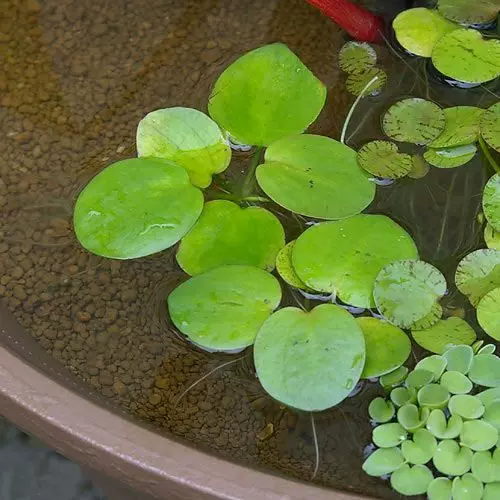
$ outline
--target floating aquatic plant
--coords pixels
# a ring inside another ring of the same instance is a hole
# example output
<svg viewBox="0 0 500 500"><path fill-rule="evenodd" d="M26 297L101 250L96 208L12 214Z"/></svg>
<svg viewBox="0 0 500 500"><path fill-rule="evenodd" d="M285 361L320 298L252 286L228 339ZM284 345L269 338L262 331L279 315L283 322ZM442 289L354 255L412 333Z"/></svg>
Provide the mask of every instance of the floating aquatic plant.
<svg viewBox="0 0 500 500"><path fill-rule="evenodd" d="M500 103L495 103L481 115L480 126L481 135L488 145L500 153Z"/></svg>
<svg viewBox="0 0 500 500"><path fill-rule="evenodd" d="M468 25L481 25L494 22L499 12L500 8L497 0L478 0L472 3L470 0L438 0L437 7L439 12L446 18L461 24Z"/></svg>
<svg viewBox="0 0 500 500"><path fill-rule="evenodd" d="M483 198L482 202L483 206L484 214L488 222L494 231L500 231L500 173L497 173L490 178L484 189Z"/></svg>
<svg viewBox="0 0 500 500"><path fill-rule="evenodd" d="M476 154L477 150L476 146L473 144L463 146L459 146L448 148L442 148L438 149L430 148L423 155L424 159L430 164L438 168L455 168L464 165L473 159Z"/></svg>
<svg viewBox="0 0 500 500"><path fill-rule="evenodd" d="M361 168L374 175L379 177L392 179L404 177L410 173L413 167L413 160L411 156L407 154L399 152L397 145L388 141L382 141L378 140L367 143L358 150L357 161Z"/></svg>
<svg viewBox="0 0 500 500"><path fill-rule="evenodd" d="M343 45L339 52L339 65L342 71L351 74L363 73L374 66L377 60L377 55L375 49L370 45L368 43L351 41Z"/></svg>

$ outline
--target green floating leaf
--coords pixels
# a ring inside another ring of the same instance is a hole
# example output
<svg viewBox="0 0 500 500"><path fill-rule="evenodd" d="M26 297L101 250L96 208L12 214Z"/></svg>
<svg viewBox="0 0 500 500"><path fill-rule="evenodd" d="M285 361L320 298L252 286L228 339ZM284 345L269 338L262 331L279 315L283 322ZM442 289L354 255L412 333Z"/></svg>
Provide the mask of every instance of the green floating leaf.
<svg viewBox="0 0 500 500"><path fill-rule="evenodd" d="M476 397L480 399L484 406L487 407L493 403L497 400L500 400L500 386L485 390L477 394L476 393Z"/></svg>
<svg viewBox="0 0 500 500"><path fill-rule="evenodd" d="M404 49L413 54L424 57L430 57L434 46L440 37L452 30L457 29L457 25L449 21L439 14L437 11L425 8L415 8L405 10L398 15L393 22L393 26L397 40Z"/></svg>
<svg viewBox="0 0 500 500"><path fill-rule="evenodd" d="M500 231L500 173L497 173L489 179L484 189L482 203L485 217L491 226L495 231Z"/></svg>
<svg viewBox="0 0 500 500"><path fill-rule="evenodd" d="M485 412L483 416L483 420L494 426L500 432L500 401L497 400L486 406Z"/></svg>
<svg viewBox="0 0 500 500"><path fill-rule="evenodd" d="M433 409L440 409L445 408L450 398L450 394L446 388L442 385L438 384L428 384L420 389L418 393L418 402L421 407L427 407Z"/></svg>
<svg viewBox="0 0 500 500"><path fill-rule="evenodd" d="M428 500L452 500L452 482L450 479L443 477L438 477L433 480L429 485L427 492Z"/></svg>
<svg viewBox="0 0 500 500"><path fill-rule="evenodd" d="M477 354L494 354L496 349L496 346L493 344L488 344L478 350Z"/></svg>
<svg viewBox="0 0 500 500"><path fill-rule="evenodd" d="M494 452L484 451L475 453L472 460L472 467L471 469L474 476L480 481L484 483L492 483L496 481L500 481L500 448L496 448Z"/></svg>
<svg viewBox="0 0 500 500"><path fill-rule="evenodd" d="M359 73L351 73L346 80L346 87L349 92L355 96L364 95L374 95L378 94L387 82L387 74L382 69L373 67Z"/></svg>
<svg viewBox="0 0 500 500"><path fill-rule="evenodd" d="M476 384L487 387L495 387L500 386L500 358L492 354L481 354L475 356L473 363L468 375L471 381Z"/></svg>
<svg viewBox="0 0 500 500"><path fill-rule="evenodd" d="M489 108L482 114L480 122L480 131L482 136L489 146L499 152L500 152L500 102L497 102Z"/></svg>
<svg viewBox="0 0 500 500"><path fill-rule="evenodd" d="M318 411L334 406L347 397L359 380L365 361L365 349L363 333L353 317L341 307L330 304L323 304L308 312L290 307L282 309L275 313L267 320L258 333L254 347L254 358L257 375L264 389L275 399L294 408L309 411ZM235 327L240 322L235 319Z"/></svg>
<svg viewBox="0 0 500 500"><path fill-rule="evenodd" d="M428 351L438 354L442 354L452 346L463 344L471 345L475 340L476 335L473 329L467 322L460 318L456 317L451 317L445 320L440 320L428 329L420 330L412 330L412 335L416 343Z"/></svg>
<svg viewBox="0 0 500 500"><path fill-rule="evenodd" d="M225 69L216 82L209 99L208 109L211 116L222 128L228 131L232 139L243 144L266 146L284 137L302 132L316 119L324 105L326 97L326 88L285 44L276 43L258 48L247 53L238 59Z"/></svg>
<svg viewBox="0 0 500 500"><path fill-rule="evenodd" d="M428 316L437 300L443 296L446 291L446 280L439 270L426 262L415 260L399 260L386 265L378 274L374 283L373 296L378 309L385 318L392 323L403 328L409 328L416 322Z"/></svg>
<svg viewBox="0 0 500 500"><path fill-rule="evenodd" d="M378 477L393 473L396 470L404 464L404 458L398 446L393 448L388 448L378 449L371 454L364 462L362 468L368 475Z"/></svg>
<svg viewBox="0 0 500 500"><path fill-rule="evenodd" d="M444 413L441 409L434 409L430 414L426 423L426 428L437 438L442 440L445 439L453 439L459 436L463 425L463 419L458 415L451 415L448 422Z"/></svg>
<svg viewBox="0 0 500 500"><path fill-rule="evenodd" d="M377 397L371 401L368 410L369 415L372 420L377 423L385 423L391 421L395 414L395 409L394 405L390 402L381 397Z"/></svg>
<svg viewBox="0 0 500 500"><path fill-rule="evenodd" d="M408 368L404 366L400 366L400 367L393 371L387 374L380 377L379 381L382 386L387 390L389 390L403 383L408 373Z"/></svg>
<svg viewBox="0 0 500 500"><path fill-rule="evenodd" d="M415 388L397 387L391 391L390 397L392 401L396 407L401 407L407 404L411 404L416 403L417 399L417 392Z"/></svg>
<svg viewBox="0 0 500 500"><path fill-rule="evenodd" d="M377 55L375 50L368 43L351 41L344 44L339 51L339 64L342 71L350 74L361 73L374 66L377 60Z"/></svg>
<svg viewBox="0 0 500 500"><path fill-rule="evenodd" d="M477 307L477 318L479 324L488 335L496 340L500 340L500 287L487 293L480 301Z"/></svg>
<svg viewBox="0 0 500 500"><path fill-rule="evenodd" d="M446 350L446 351L443 355L447 361L447 371L455 371L459 372L463 374L467 374L471 367L474 357L474 353L472 348L468 345L456 345Z"/></svg>
<svg viewBox="0 0 500 500"><path fill-rule="evenodd" d="M284 230L279 220L270 212L260 207L240 208L237 204L224 200L215 200L205 204L202 214L192 229L181 241L176 258L180 266L187 274L196 275L224 265L246 265L260 268L271 272L275 266L276 257L279 251L285 244L285 237Z"/></svg>
<svg viewBox="0 0 500 500"><path fill-rule="evenodd" d="M185 168L193 185L202 188L209 186L212 179L212 175L224 171L230 163L231 155L231 150L217 124L210 118L200 111L190 108L174 107L154 111L148 114L139 122L136 138L138 157L156 157L169 160Z"/></svg>
<svg viewBox="0 0 500 500"><path fill-rule="evenodd" d="M402 440L401 450L406 461L411 464L423 465L431 460L437 447L437 442L434 436L426 429L418 429L413 435L412 440Z"/></svg>
<svg viewBox="0 0 500 500"><path fill-rule="evenodd" d="M355 319L363 332L366 348L366 362L362 373L361 378L371 378L380 376L391 372L403 364L407 359L411 351L411 344L407 335L400 329L388 323L376 318L370 317L363 317Z"/></svg>
<svg viewBox="0 0 500 500"><path fill-rule="evenodd" d="M380 270L387 264L395 260L417 258L417 250L411 237L398 225L387 217L380 215L368 215L362 214L341 221L322 223L309 228L297 239L292 256L293 267L301 280L312 289L327 293L336 293L342 301L353 306L368 308L374 306L373 295L373 284Z"/></svg>
<svg viewBox="0 0 500 500"><path fill-rule="evenodd" d="M74 212L74 227L77 238L84 248L97 255L117 259L127 259L143 257L163 250L174 245L190 230L200 215L203 205L203 196L200 190L191 185L187 172L181 167L165 160L152 158L138 158L119 161L107 167L89 182L77 199Z"/></svg>
<svg viewBox="0 0 500 500"><path fill-rule="evenodd" d="M397 146L393 142L377 140L368 143L361 147L358 152L357 159L359 166L371 174L379 177L392 179L404 177L410 172L413 166L413 161L411 156L403 153L399 153Z"/></svg>
<svg viewBox="0 0 500 500"><path fill-rule="evenodd" d="M429 371L433 373L434 377L434 381L438 381L441 377L446 368L447 364L446 358L440 355L431 355L424 358L417 363L415 367L416 370L421 369Z"/></svg>
<svg viewBox="0 0 500 500"><path fill-rule="evenodd" d="M419 389L425 385L430 384L434 380L434 376L433 372L423 369L415 369L409 373L406 379L405 383L406 387L410 388Z"/></svg>
<svg viewBox="0 0 500 500"><path fill-rule="evenodd" d="M374 444L380 448L391 448L395 446L399 446L407 437L407 431L398 423L387 423L378 426L374 429L372 437ZM404 456L404 450L403 453Z"/></svg>
<svg viewBox="0 0 500 500"><path fill-rule="evenodd" d="M419 408L413 404L407 404L398 409L397 418L399 423L407 430L412 433L423 427L425 425L430 414L429 408Z"/></svg>
<svg viewBox="0 0 500 500"><path fill-rule="evenodd" d="M446 34L439 39L432 50L432 62L436 69L446 76L461 82L472 83L483 83L495 79L500 73L500 41L493 39L488 41L483 38L480 32L472 29L457 29Z"/></svg>
<svg viewBox="0 0 500 500"><path fill-rule="evenodd" d="M464 419L468 420L480 418L486 409L480 399L475 396L464 394L466 395L455 395L450 398L448 407L451 415L457 415Z"/></svg>
<svg viewBox="0 0 500 500"><path fill-rule="evenodd" d="M469 0L438 0L438 10L446 18L461 24L467 24L472 25L489 23L495 20L499 10L499 5L497 0L477 0L473 3Z"/></svg>
<svg viewBox="0 0 500 500"><path fill-rule="evenodd" d="M418 154L414 154L412 157L412 167L411 171L407 174L409 178L415 179L419 179L425 177L429 171L430 167L428 163Z"/></svg>
<svg viewBox="0 0 500 500"><path fill-rule="evenodd" d="M441 377L440 384L448 391L452 394L468 394L472 390L473 386L472 382L467 378L464 374L457 371L448 371Z"/></svg>
<svg viewBox="0 0 500 500"><path fill-rule="evenodd" d="M445 116L443 111L436 103L419 98L408 98L399 101L392 105L383 117L382 123L382 127L386 135L396 141L412 143L422 145L428 144L437 138L445 128L446 122Z"/></svg>
<svg viewBox="0 0 500 500"><path fill-rule="evenodd" d="M493 249L500 250L500 231L495 231L491 225L487 222L484 232L484 237L486 244L488 248Z"/></svg>
<svg viewBox="0 0 500 500"><path fill-rule="evenodd" d="M433 463L437 470L445 475L452 476L461 476L470 470L472 462L473 454L472 450L466 447L460 447L456 441L452 440L442 440L438 445L433 457Z"/></svg>
<svg viewBox="0 0 500 500"><path fill-rule="evenodd" d="M482 500L497 500L500 496L500 482L494 482L496 483L492 483L486 484L484 486L484 490Z"/></svg>
<svg viewBox="0 0 500 500"><path fill-rule="evenodd" d="M476 340L471 346L473 350L474 354L477 354L482 347L484 343L484 341L482 340Z"/></svg>
<svg viewBox="0 0 500 500"><path fill-rule="evenodd" d="M452 495L454 500L481 500L483 493L483 484L475 477L472 474L468 473L460 477L454 478L452 485Z"/></svg>
<svg viewBox="0 0 500 500"><path fill-rule="evenodd" d="M464 165L473 159L477 152L477 147L473 144L460 146L450 148L438 149L428 149L424 154L424 159L430 164L438 168L455 168Z"/></svg>
<svg viewBox="0 0 500 500"><path fill-rule="evenodd" d="M392 489L403 495L417 495L424 494L433 479L433 475L429 468L423 465L416 465L411 467L406 464L395 470L390 479Z"/></svg>
<svg viewBox="0 0 500 500"><path fill-rule="evenodd" d="M432 307L430 312L420 320L413 323L409 328L412 330L425 330L431 327L435 324L442 318L443 312L442 306L436 302Z"/></svg>
<svg viewBox="0 0 500 500"><path fill-rule="evenodd" d="M484 112L481 108L470 106L457 106L447 108L443 110L446 121L446 126L442 133L428 146L432 148L450 148L468 145L474 143L478 140L480 123L481 117Z"/></svg>
<svg viewBox="0 0 500 500"><path fill-rule="evenodd" d="M295 271L292 264L292 254L295 243L295 239L280 250L276 258L276 269L283 280L292 287L304 290L309 290L309 288L300 280Z"/></svg>
<svg viewBox="0 0 500 500"><path fill-rule="evenodd" d="M482 297L492 290L500 286L500 250L488 249L482 249L469 253L459 264L455 276L455 280L457 287L463 294L467 296L472 304L477 306Z"/></svg>
<svg viewBox="0 0 500 500"><path fill-rule="evenodd" d="M342 219L359 213L371 203L375 194L375 185L359 167L356 160L356 152L338 141L322 136L304 134L297 136L291 136L273 143L265 152L265 163L257 167L256 174L259 185L271 199L288 210L307 216L322 219Z"/></svg>
<svg viewBox="0 0 500 500"><path fill-rule="evenodd" d="M498 440L498 431L494 426L483 420L473 420L464 422L460 436L460 445L468 447L475 451L485 451L490 449L495 446Z"/></svg>
<svg viewBox="0 0 500 500"><path fill-rule="evenodd" d="M178 286L168 297L168 306L171 318L176 327L198 345L208 349L219 350L231 350L240 349L253 344L259 329L281 301L281 290L277 279L263 270L247 266L223 266L194 277Z"/></svg>

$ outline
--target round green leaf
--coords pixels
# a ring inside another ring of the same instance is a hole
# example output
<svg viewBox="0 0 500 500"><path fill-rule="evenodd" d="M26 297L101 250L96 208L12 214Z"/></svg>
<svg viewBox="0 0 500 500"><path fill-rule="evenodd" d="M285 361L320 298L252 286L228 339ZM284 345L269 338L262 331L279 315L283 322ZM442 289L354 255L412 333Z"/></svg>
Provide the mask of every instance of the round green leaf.
<svg viewBox="0 0 500 500"><path fill-rule="evenodd" d="M483 416L483 420L489 423L495 427L500 432L500 400L497 400L486 406L485 412Z"/></svg>
<svg viewBox="0 0 500 500"><path fill-rule="evenodd" d="M481 354L474 357L473 363L468 375L471 381L476 384L487 387L495 387L500 386L500 358L492 354Z"/></svg>
<svg viewBox="0 0 500 500"><path fill-rule="evenodd" d="M473 454L472 450L466 447L460 447L456 441L452 440L442 440L438 445L434 454L433 459L434 466L444 475L453 476L461 476L470 470L472 461Z"/></svg>
<svg viewBox="0 0 500 500"><path fill-rule="evenodd" d="M482 500L497 500L500 496L500 482L495 482L493 483L485 484L484 489Z"/></svg>
<svg viewBox="0 0 500 500"><path fill-rule="evenodd" d="M404 366L400 366L400 367L393 371L387 374L380 377L379 381L382 386L387 390L389 390L403 383L408 373L408 368Z"/></svg>
<svg viewBox="0 0 500 500"><path fill-rule="evenodd" d="M412 170L408 173L408 177L415 179L419 179L425 177L429 171L430 167L428 163L418 154L414 154L412 157Z"/></svg>
<svg viewBox="0 0 500 500"><path fill-rule="evenodd" d="M490 449L495 446L498 440L498 432L496 428L488 422L481 420L473 420L464 422L460 436L460 442L462 446L466 446L475 451L485 451Z"/></svg>
<svg viewBox="0 0 500 500"><path fill-rule="evenodd" d="M467 296L473 305L477 305L482 297L492 290L500 286L500 250L488 249L481 249L468 254L459 264L455 276L455 280L457 287L463 294Z"/></svg>
<svg viewBox="0 0 500 500"><path fill-rule="evenodd" d="M433 480L429 485L427 492L428 500L452 500L452 482L450 479L443 477L438 477Z"/></svg>
<svg viewBox="0 0 500 500"><path fill-rule="evenodd" d="M500 340L500 287L487 293L480 301L477 307L477 318L480 325L487 334L496 340Z"/></svg>
<svg viewBox="0 0 500 500"><path fill-rule="evenodd" d="M307 216L323 219L342 219L359 213L371 203L375 194L375 185L359 167L356 160L356 152L338 141L322 136L304 134L297 136L291 136L274 143L265 151L265 163L257 167L256 174L259 185L271 199L288 210Z"/></svg>
<svg viewBox="0 0 500 500"><path fill-rule="evenodd" d="M253 343L259 329L281 301L281 291L279 283L273 276L262 270L247 266L223 266L191 278L177 287L168 297L168 306L171 318L176 327L193 341L205 348L217 350L233 350L243 348Z"/></svg>
<svg viewBox="0 0 500 500"><path fill-rule="evenodd" d="M362 214L340 221L318 224L308 229L297 239L292 256L293 267L301 280L312 289L328 293L336 293L342 301L353 306L366 308L374 306L373 295L373 285L378 274L383 267L394 260L417 258L417 250L411 237L398 225L387 217L380 215L368 215Z"/></svg>
<svg viewBox="0 0 500 500"><path fill-rule="evenodd" d="M434 436L426 429L418 429L413 435L412 440L406 440L406 435L404 440L402 440L401 450L406 461L411 464L421 465L425 464L431 460L437 446L437 442Z"/></svg>
<svg viewBox="0 0 500 500"><path fill-rule="evenodd" d="M432 307L430 312L425 316L421 319L413 323L409 328L412 330L424 330L429 328L438 322L442 318L443 312L442 306L436 302Z"/></svg>
<svg viewBox="0 0 500 500"><path fill-rule="evenodd" d="M464 395L453 395L450 399L448 407L451 415L457 415L464 419L468 420L480 418L483 414L485 410L484 406L480 399L475 396L466 394Z"/></svg>
<svg viewBox="0 0 500 500"><path fill-rule="evenodd" d="M474 354L477 354L482 347L484 343L484 341L482 340L476 340L471 346L471 347L473 350Z"/></svg>
<svg viewBox="0 0 500 500"><path fill-rule="evenodd" d="M416 465L411 467L406 464L395 470L390 479L392 489L403 495L417 495L424 494L433 479L433 475L429 468L423 465Z"/></svg>
<svg viewBox="0 0 500 500"><path fill-rule="evenodd" d="M415 369L409 373L405 381L406 387L410 388L419 389L425 385L430 384L434 380L434 376L433 372L423 369Z"/></svg>
<svg viewBox="0 0 500 500"><path fill-rule="evenodd" d="M341 307L330 304L323 304L308 312L289 307L276 312L264 323L257 336L254 348L254 358L257 375L264 389L274 398L284 404L301 410L318 411L334 406L347 397L359 380L365 361L365 349L363 333L353 317Z"/></svg>
<svg viewBox="0 0 500 500"><path fill-rule="evenodd" d="M434 381L438 381L441 377L447 365L447 359L440 355L430 355L421 360L416 364L415 369L421 369L429 371L433 373L434 377Z"/></svg>
<svg viewBox="0 0 500 500"><path fill-rule="evenodd" d="M285 244L285 236L283 228L279 220L270 212L260 207L240 208L237 204L224 200L215 200L205 204L202 214L190 232L182 239L177 254L177 261L183 270L190 275L196 275L224 265L246 265L260 268L269 271L274 270L277 253Z"/></svg>
<svg viewBox="0 0 500 500"><path fill-rule="evenodd" d="M500 231L500 173L497 173L489 179L484 189L482 203L485 217L495 231Z"/></svg>
<svg viewBox="0 0 500 500"><path fill-rule="evenodd" d="M372 420L377 423L384 423L389 422L393 418L395 414L395 410L394 405L390 402L381 397L377 397L371 401L368 410L369 415Z"/></svg>
<svg viewBox="0 0 500 500"><path fill-rule="evenodd" d="M435 324L429 328L424 330L412 330L412 335L416 343L425 349L433 353L442 354L450 347L455 345L464 344L470 345L476 339L476 335L472 327L465 321L457 317L451 317L445 320L440 320Z"/></svg>
<svg viewBox="0 0 500 500"><path fill-rule="evenodd" d="M136 139L138 156L143 157L155 157L169 160L185 168L193 185L204 188L210 185L213 174L223 172L230 163L231 155L231 150L217 124L205 114L195 109L179 107L173 107L154 111L148 114L139 122Z"/></svg>
<svg viewBox="0 0 500 500"><path fill-rule="evenodd" d="M478 350L477 354L494 354L496 349L496 346L493 344L486 344L485 346Z"/></svg>
<svg viewBox="0 0 500 500"><path fill-rule="evenodd" d="M349 92L355 96L364 95L374 95L378 94L387 82L387 74L382 69L373 67L362 72L356 73L351 73L346 80L346 87ZM372 81L376 76L376 80Z"/></svg>
<svg viewBox="0 0 500 500"><path fill-rule="evenodd" d="M371 454L364 462L362 468L367 475L378 477L393 473L397 469L404 464L404 458L398 446L393 448L388 448L378 449Z"/></svg>
<svg viewBox="0 0 500 500"><path fill-rule="evenodd" d="M392 371L403 364L407 359L411 351L411 344L407 335L400 329L388 323L376 318L370 317L363 317L355 319L363 332L366 348L366 360L361 378L369 378L378 377Z"/></svg>
<svg viewBox="0 0 500 500"><path fill-rule="evenodd" d="M304 131L316 118L323 107L326 97L326 89L323 83L315 77L293 52L284 44L276 43L258 48L242 56L225 69L216 82L209 99L208 109L211 117L224 129L228 131L232 139L243 144L266 146L284 137Z"/></svg>
<svg viewBox="0 0 500 500"><path fill-rule="evenodd" d="M446 293L446 280L439 270L426 262L415 260L399 260L386 265L378 274L374 284L373 296L378 309L387 320L396 325L408 329L414 323L426 317L432 311L433 305Z"/></svg>
<svg viewBox="0 0 500 500"><path fill-rule="evenodd" d="M399 423L407 430L412 433L423 427L425 425L430 414L429 408L419 408L413 404L407 404L398 409L397 418Z"/></svg>
<svg viewBox="0 0 500 500"><path fill-rule="evenodd" d="M437 138L445 129L446 121L443 110L436 104L421 98L408 98L399 101L392 105L385 114L382 121L382 126L385 134L394 140L402 142L406 142L423 145L428 144Z"/></svg>
<svg viewBox="0 0 500 500"><path fill-rule="evenodd" d="M482 83L495 79L500 73L500 41L494 39L486 41L479 32L472 29L457 29L446 34L439 39L432 50L432 62L436 69L446 76L458 81L469 83Z"/></svg>
<svg viewBox="0 0 500 500"><path fill-rule="evenodd" d="M174 245L189 231L200 215L203 205L203 196L200 190L192 186L187 173L182 167L162 159L148 158L121 160L107 167L89 182L77 199L74 212L74 227L77 238L84 248L97 255L117 259L128 259L142 257L161 251Z"/></svg>
<svg viewBox="0 0 500 500"><path fill-rule="evenodd" d="M292 265L292 254L295 243L295 239L280 250L276 258L276 269L283 280L289 285L295 288L306 290L310 289L299 279Z"/></svg>
<svg viewBox="0 0 500 500"><path fill-rule="evenodd" d="M384 178L398 178L406 176L411 170L413 165L413 161L411 156L403 153L399 153L397 146L393 142L376 140L365 144L358 152L357 159L359 166L373 175Z"/></svg>
<svg viewBox="0 0 500 500"><path fill-rule="evenodd" d="M484 237L487 247L493 249L500 250L500 231L494 230L492 226L487 222L484 232Z"/></svg>
<svg viewBox="0 0 500 500"><path fill-rule="evenodd" d="M467 394L472 390L473 386L472 382L467 378L464 374L457 371L448 371L444 373L439 383L448 390L452 394Z"/></svg>
<svg viewBox="0 0 500 500"><path fill-rule="evenodd" d="M484 451L475 453L473 457L471 470L474 476L480 481L484 483L492 483L496 481L500 481L500 448L496 448L494 452Z"/></svg>
<svg viewBox="0 0 500 500"><path fill-rule="evenodd" d="M446 18L461 24L467 24L471 25L480 24L485 24L494 21L499 11L499 5L497 0L476 0L472 4L470 0L438 0L438 10Z"/></svg>
<svg viewBox="0 0 500 500"><path fill-rule="evenodd" d="M374 430L372 437L374 444L380 448L391 448L400 445L407 437L407 431L398 423L388 423L377 426Z"/></svg>
<svg viewBox="0 0 500 500"><path fill-rule="evenodd" d="M472 364L474 357L474 353L472 348L468 345L456 345L446 350L443 355L447 361L447 371L455 371L459 372L463 374L467 374Z"/></svg>
<svg viewBox="0 0 500 500"><path fill-rule="evenodd" d="M424 57L430 57L432 53L432 49L439 38L450 31L457 29L457 25L449 21L440 15L437 11L425 8L413 8L401 12L393 21L393 26L397 40L404 49L413 54Z"/></svg>
<svg viewBox="0 0 500 500"><path fill-rule="evenodd" d="M482 114L480 122L480 128L481 134L487 144L500 153L500 102L497 102L489 108Z"/></svg>
<svg viewBox="0 0 500 500"><path fill-rule="evenodd" d="M500 386L485 390L475 395L481 400L481 401L485 407L487 407L497 400L500 400Z"/></svg>
<svg viewBox="0 0 500 500"><path fill-rule="evenodd" d="M373 47L367 43L361 42L351 41L344 44L339 51L339 64L342 71L350 74L361 73L374 66L377 60L377 55Z"/></svg>
<svg viewBox="0 0 500 500"><path fill-rule="evenodd" d="M454 439L460 434L463 424L462 418L458 415L451 415L448 422L444 413L441 409L434 409L430 414L426 423L426 427L437 439Z"/></svg>
<svg viewBox="0 0 500 500"><path fill-rule="evenodd" d="M416 403L417 399L417 392L415 388L400 387L396 387L391 391L390 396L391 400L396 407L401 407L407 404L411 404Z"/></svg>
<svg viewBox="0 0 500 500"><path fill-rule="evenodd" d="M425 160L430 164L438 168L455 168L464 165L473 159L477 151L477 147L473 144L453 147L450 148L436 149L428 149L423 155Z"/></svg>
<svg viewBox="0 0 500 500"><path fill-rule="evenodd" d="M445 408L450 398L450 394L446 388L442 385L438 384L428 384L420 389L418 393L418 402L421 407L427 407L433 409L440 409Z"/></svg>
<svg viewBox="0 0 500 500"><path fill-rule="evenodd" d="M458 146L470 145L478 140L480 120L484 110L480 108L471 106L458 106L447 108L443 110L446 121L446 125L443 131L433 142L428 145L432 148L452 148Z"/></svg>
<svg viewBox="0 0 500 500"><path fill-rule="evenodd" d="M468 473L460 477L455 477L452 484L452 495L454 500L481 500L483 493L483 484L475 477L472 474Z"/></svg>

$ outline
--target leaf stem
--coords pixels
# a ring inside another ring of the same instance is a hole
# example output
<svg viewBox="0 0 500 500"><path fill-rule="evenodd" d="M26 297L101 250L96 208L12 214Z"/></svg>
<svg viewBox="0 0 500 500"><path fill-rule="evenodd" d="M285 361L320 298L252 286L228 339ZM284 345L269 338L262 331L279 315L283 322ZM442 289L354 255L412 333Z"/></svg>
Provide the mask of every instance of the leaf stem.
<svg viewBox="0 0 500 500"><path fill-rule="evenodd" d="M495 172L498 173L500 172L500 166L498 165L493 157L490 152L482 136L479 136L479 144L484 155Z"/></svg>
<svg viewBox="0 0 500 500"><path fill-rule="evenodd" d="M259 164L263 147L258 147L254 153L252 157L251 162L243 182L241 190L241 199L244 199L250 196L255 186L255 173L256 169Z"/></svg>

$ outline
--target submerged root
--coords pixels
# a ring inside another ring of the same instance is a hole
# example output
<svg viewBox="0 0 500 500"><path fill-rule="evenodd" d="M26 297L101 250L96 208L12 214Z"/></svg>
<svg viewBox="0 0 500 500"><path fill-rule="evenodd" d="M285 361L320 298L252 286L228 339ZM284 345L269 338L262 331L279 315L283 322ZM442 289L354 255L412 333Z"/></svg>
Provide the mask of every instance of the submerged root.
<svg viewBox="0 0 500 500"><path fill-rule="evenodd" d="M311 481L312 480L316 478L319 468L320 455L319 454L319 448L316 430L315 422L313 413L311 412L310 414L311 418L311 422L313 435L313 439L315 448L315 465L313 473L311 477Z"/></svg>

